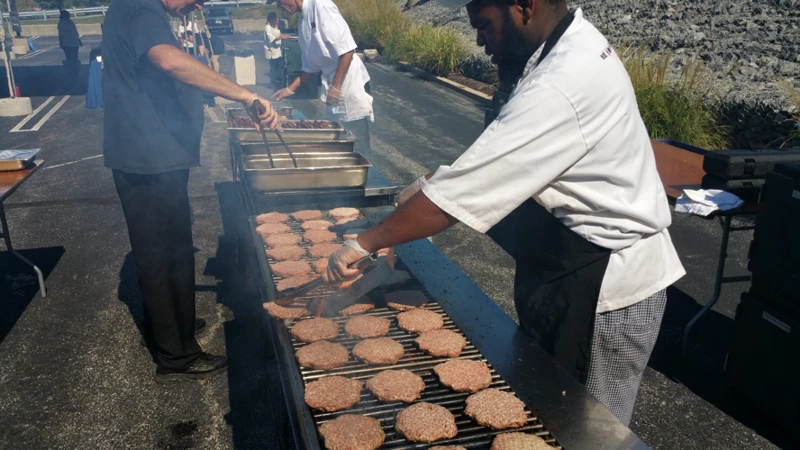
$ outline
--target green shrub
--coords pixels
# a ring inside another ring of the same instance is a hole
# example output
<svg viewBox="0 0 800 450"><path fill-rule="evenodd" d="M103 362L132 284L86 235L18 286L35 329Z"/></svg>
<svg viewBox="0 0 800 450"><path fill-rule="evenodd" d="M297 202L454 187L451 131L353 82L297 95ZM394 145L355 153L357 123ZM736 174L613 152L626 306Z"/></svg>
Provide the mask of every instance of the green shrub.
<svg viewBox="0 0 800 450"><path fill-rule="evenodd" d="M363 48L375 48L382 52L386 49L387 42L397 35L403 33L411 27L411 21L400 10L396 8L392 0L336 0L337 6L348 24L355 40Z"/></svg>
<svg viewBox="0 0 800 450"><path fill-rule="evenodd" d="M796 124L793 129L781 144L782 147L790 143L794 145L800 146L800 131L797 124L800 123L800 91L787 81L782 81L778 83L788 94L792 105L791 110L792 118Z"/></svg>

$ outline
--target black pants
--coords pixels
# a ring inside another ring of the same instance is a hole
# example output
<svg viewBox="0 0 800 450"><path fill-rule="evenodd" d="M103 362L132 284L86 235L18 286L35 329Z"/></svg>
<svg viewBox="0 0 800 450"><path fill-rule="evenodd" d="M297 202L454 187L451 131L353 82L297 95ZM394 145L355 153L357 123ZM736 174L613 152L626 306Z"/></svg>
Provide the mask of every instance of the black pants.
<svg viewBox="0 0 800 450"><path fill-rule="evenodd" d="M284 87L284 79L283 72L282 57L280 58L269 59L270 67L270 77L271 81L274 86L279 86Z"/></svg>
<svg viewBox="0 0 800 450"><path fill-rule="evenodd" d="M66 61L74 63L76 61L78 61L78 53L79 47L61 47L64 52Z"/></svg>
<svg viewBox="0 0 800 450"><path fill-rule="evenodd" d="M145 319L151 329L159 366L168 369L179 370L187 368L200 354L201 350L194 336L195 316L195 278L194 253L188 193L189 169L151 175L140 175L114 170L113 176L126 221L144 303Z"/></svg>

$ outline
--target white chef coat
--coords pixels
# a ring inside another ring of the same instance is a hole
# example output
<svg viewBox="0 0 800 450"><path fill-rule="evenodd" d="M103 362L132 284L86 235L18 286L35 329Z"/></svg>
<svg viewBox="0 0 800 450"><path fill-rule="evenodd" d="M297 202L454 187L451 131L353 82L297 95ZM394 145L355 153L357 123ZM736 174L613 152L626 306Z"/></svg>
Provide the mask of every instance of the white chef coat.
<svg viewBox="0 0 800 450"><path fill-rule="evenodd" d="M277 27L272 27L268 22L265 26L265 42L264 46L265 50L265 55L267 59L276 59L282 57L281 46L281 40L279 39L281 32Z"/></svg>
<svg viewBox="0 0 800 450"><path fill-rule="evenodd" d="M298 36L302 51L302 72L321 73L322 86L320 87L319 98L324 102L327 98L327 91L333 80L339 61L340 56L357 48L349 27L336 6L331 0L305 0L298 26ZM326 106L328 119L349 122L368 117L372 120L372 97L366 93L364 86L370 79L367 69L359 57L354 57L342 84L342 95L338 106Z"/></svg>
<svg viewBox="0 0 800 450"><path fill-rule="evenodd" d="M606 312L630 306L669 286L685 274L667 229L671 222L669 205L657 171L650 139L640 115L632 86L624 66L602 34L584 18L579 8L572 23L541 64L537 63L542 47L531 58L518 85L498 117L466 152L451 165L440 167L422 190L433 203L462 222L481 232L486 232L531 196L573 231L590 242L612 251L600 290L597 312ZM531 230L531 238L547 238Z"/></svg>

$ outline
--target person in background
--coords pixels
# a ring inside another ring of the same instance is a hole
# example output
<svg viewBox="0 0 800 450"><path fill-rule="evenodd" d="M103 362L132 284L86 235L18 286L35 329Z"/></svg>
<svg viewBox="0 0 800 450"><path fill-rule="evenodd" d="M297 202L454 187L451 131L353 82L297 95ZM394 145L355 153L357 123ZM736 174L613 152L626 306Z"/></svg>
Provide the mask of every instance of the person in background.
<svg viewBox="0 0 800 450"><path fill-rule="evenodd" d="M321 73L320 100L326 103L327 119L339 121L356 136L357 141L355 150L370 160L371 154L369 122L373 121L373 100L368 91L368 84L370 77L364 64L355 54L356 45L348 25L332 0L278 0L278 5L289 14L301 12L298 28L299 41L301 49L302 67L301 75L287 87L279 90L271 97L278 102L292 95L305 82L309 80L314 74Z"/></svg>
<svg viewBox="0 0 800 450"><path fill-rule="evenodd" d="M283 76L281 76L282 62L281 40L289 37L281 33L278 27L278 17L275 12L271 12L268 16L265 26L264 41L265 56L269 63L269 72L273 86L278 86L283 80Z"/></svg>
<svg viewBox="0 0 800 450"><path fill-rule="evenodd" d="M210 59L211 66L216 72L220 73L220 56L225 53L225 44L222 38L217 34L212 32L210 39L209 39L212 52Z"/></svg>
<svg viewBox="0 0 800 450"><path fill-rule="evenodd" d="M60 10L60 19L57 27L58 29L59 45L64 52L67 66L73 69L79 67L80 63L78 56L79 47L83 46L76 25L70 20L71 14L65 10Z"/></svg>

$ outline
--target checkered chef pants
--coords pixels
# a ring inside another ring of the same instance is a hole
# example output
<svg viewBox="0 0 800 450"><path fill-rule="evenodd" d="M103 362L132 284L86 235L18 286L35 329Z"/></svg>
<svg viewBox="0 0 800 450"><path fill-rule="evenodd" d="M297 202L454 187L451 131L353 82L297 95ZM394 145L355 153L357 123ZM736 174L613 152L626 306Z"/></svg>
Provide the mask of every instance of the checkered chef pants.
<svg viewBox="0 0 800 450"><path fill-rule="evenodd" d="M667 301L666 289L661 291L631 306L613 311L597 314L594 327L589 370L586 387L596 397L624 423L629 424L644 371L656 341Z"/></svg>

